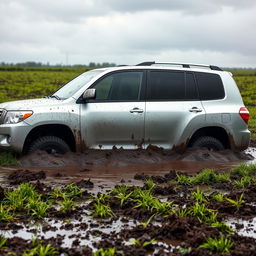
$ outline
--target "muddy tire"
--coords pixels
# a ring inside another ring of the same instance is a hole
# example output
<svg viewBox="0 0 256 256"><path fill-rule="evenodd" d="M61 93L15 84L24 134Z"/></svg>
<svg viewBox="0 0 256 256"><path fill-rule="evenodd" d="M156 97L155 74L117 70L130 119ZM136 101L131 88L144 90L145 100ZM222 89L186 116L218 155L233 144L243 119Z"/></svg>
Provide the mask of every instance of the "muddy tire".
<svg viewBox="0 0 256 256"><path fill-rule="evenodd" d="M217 151L224 150L225 148L223 144L217 139L213 137L209 136L208 136L199 137L199 138L193 142L191 146L194 147L205 147L212 151Z"/></svg>
<svg viewBox="0 0 256 256"><path fill-rule="evenodd" d="M54 136L43 136L45 137L41 137L34 141L29 148L28 153L31 153L37 150L40 150L45 151L50 154L55 154L55 153L59 154L63 154L68 152L71 151L68 145L65 141L58 137Z"/></svg>

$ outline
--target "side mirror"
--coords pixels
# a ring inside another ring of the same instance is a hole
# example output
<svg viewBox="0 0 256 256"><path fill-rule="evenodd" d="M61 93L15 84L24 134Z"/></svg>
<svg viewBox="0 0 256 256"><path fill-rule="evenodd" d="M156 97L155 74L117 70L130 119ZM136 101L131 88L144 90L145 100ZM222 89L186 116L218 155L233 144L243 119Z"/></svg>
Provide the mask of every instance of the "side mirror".
<svg viewBox="0 0 256 256"><path fill-rule="evenodd" d="M91 99L95 99L96 95L96 89L92 88L93 89L88 89L84 92L82 98L83 96L83 99L87 100Z"/></svg>

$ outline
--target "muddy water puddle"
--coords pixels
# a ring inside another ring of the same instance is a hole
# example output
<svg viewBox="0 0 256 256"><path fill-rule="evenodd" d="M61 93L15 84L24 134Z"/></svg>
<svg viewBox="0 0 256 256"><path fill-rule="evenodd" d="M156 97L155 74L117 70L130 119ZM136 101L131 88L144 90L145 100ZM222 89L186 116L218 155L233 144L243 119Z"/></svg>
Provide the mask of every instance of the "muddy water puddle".
<svg viewBox="0 0 256 256"><path fill-rule="evenodd" d="M78 220L73 219L59 220L54 220L45 218L43 222L32 222L25 225L21 225L20 229L15 231L11 230L5 230L0 232L0 236L1 235L7 238L20 237L26 240L39 239L49 239L54 238L61 237L61 246L69 248L73 248L72 247L75 240L79 239L79 246L87 246L91 248L95 251L94 243L97 243L105 237L109 236L110 233L117 233L126 228L130 228L134 227L140 223L138 221L126 219L126 220L119 218L110 223L109 221L101 221L99 222L90 216L86 214Z"/></svg>
<svg viewBox="0 0 256 256"><path fill-rule="evenodd" d="M240 219L236 219L232 218L227 220L226 222L233 228L238 231L237 232L237 233L242 236L256 238L256 217L248 220Z"/></svg>
<svg viewBox="0 0 256 256"><path fill-rule="evenodd" d="M251 163L255 163L256 161L256 148L254 147L250 147L244 152L247 154L252 156L253 157L252 160L248 160L245 162Z"/></svg>

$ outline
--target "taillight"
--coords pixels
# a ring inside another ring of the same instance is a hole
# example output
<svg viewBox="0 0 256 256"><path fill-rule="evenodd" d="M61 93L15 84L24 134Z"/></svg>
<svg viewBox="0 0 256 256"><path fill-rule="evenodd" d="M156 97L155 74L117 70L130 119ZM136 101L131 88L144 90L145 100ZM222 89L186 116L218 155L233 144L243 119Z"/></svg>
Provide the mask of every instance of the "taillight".
<svg viewBox="0 0 256 256"><path fill-rule="evenodd" d="M244 121L247 125L249 120L250 115L249 110L248 112L247 108L243 107L241 107L239 111L239 113L241 117Z"/></svg>

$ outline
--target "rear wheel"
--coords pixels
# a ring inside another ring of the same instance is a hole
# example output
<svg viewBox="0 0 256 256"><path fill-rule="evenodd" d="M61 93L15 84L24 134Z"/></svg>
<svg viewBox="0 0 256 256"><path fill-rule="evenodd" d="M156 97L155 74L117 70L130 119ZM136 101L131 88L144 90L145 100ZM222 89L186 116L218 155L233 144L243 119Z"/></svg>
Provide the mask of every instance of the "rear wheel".
<svg viewBox="0 0 256 256"><path fill-rule="evenodd" d="M200 137L194 141L191 145L193 147L205 147L212 151L217 151L224 150L225 148L223 144L217 139L215 137L207 136L202 136L204 137Z"/></svg>
<svg viewBox="0 0 256 256"><path fill-rule="evenodd" d="M49 154L53 154L57 153L59 154L63 154L67 152L71 151L68 145L65 141L58 137L54 136L43 136L45 137L41 137L34 141L29 148L28 153L35 152L33 151L40 150L45 151Z"/></svg>

